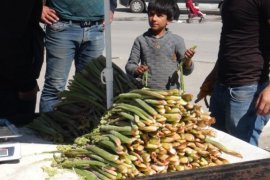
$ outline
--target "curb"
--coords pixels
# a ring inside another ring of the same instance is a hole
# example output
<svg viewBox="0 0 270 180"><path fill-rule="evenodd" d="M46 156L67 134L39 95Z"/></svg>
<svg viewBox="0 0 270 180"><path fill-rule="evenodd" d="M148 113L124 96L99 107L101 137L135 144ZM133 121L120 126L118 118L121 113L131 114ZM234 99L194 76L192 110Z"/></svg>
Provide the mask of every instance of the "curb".
<svg viewBox="0 0 270 180"><path fill-rule="evenodd" d="M128 8L124 8L120 7L122 8L117 8L115 11L114 21L145 21L147 20L147 16L145 12L143 13L134 13L130 12ZM202 9L201 11L207 15L209 15L220 16L220 12L219 9ZM188 12L186 9L181 9L180 19L186 19Z"/></svg>

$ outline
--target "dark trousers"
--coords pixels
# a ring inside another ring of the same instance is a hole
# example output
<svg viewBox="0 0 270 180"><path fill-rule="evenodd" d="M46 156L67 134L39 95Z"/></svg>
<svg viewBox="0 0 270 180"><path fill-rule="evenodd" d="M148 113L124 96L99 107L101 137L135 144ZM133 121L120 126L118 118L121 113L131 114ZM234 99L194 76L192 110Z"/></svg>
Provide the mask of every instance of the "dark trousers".
<svg viewBox="0 0 270 180"><path fill-rule="evenodd" d="M26 124L30 122L34 119L35 115L36 96L32 98L34 99L29 101L20 100L18 96L18 92L10 91L0 91L0 118L5 118L9 120L12 123L18 126L21 126Z"/></svg>

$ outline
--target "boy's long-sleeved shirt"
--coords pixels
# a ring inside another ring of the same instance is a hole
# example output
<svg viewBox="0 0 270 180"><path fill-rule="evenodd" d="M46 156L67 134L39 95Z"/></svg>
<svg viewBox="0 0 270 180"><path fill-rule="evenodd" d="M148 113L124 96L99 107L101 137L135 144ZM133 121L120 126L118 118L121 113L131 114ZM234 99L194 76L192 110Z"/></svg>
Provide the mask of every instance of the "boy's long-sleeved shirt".
<svg viewBox="0 0 270 180"><path fill-rule="evenodd" d="M179 78L177 72L178 66L182 59L184 59L184 54L186 50L185 44L183 38L179 36L174 34L167 30L165 34L160 38L156 38L154 34L149 30L142 35L136 38L131 51L129 59L125 67L127 74L136 77L134 73L139 64L147 65L149 68L148 87L156 89L161 89L180 88ZM194 67L192 62L192 66L188 68L183 65L183 75L189 75L193 71Z"/></svg>
<svg viewBox="0 0 270 180"><path fill-rule="evenodd" d="M53 9L59 14L60 18L71 20L80 21L97 21L103 19L104 19L104 1L102 0L46 0L46 5ZM111 11L112 10L113 12L117 5L117 1L115 0L110 0Z"/></svg>

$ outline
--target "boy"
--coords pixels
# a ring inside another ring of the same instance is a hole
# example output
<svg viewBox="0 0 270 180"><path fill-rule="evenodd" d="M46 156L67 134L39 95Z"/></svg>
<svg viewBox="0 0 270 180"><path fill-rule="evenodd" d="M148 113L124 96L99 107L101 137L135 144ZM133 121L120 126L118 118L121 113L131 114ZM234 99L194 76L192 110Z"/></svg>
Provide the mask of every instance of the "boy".
<svg viewBox="0 0 270 180"><path fill-rule="evenodd" d="M148 83L148 87L155 89L165 89L176 88L180 89L180 85L178 75L176 71L180 62L183 61L183 74L188 75L192 72L194 67L193 63L191 59L195 53L193 49L186 50L185 45L183 38L177 35L171 33L166 27L173 20L175 13L175 1L171 0L153 0L149 2L148 11L148 18L150 29L141 36L137 37L133 45L129 59L125 67L127 74L132 76L136 78L141 77L145 71L149 71Z"/></svg>

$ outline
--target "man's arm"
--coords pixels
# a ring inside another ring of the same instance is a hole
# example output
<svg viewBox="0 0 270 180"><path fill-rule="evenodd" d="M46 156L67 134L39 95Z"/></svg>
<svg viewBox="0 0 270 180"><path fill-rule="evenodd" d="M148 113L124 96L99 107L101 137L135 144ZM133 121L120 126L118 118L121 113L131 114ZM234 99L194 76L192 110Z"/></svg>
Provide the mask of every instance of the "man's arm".
<svg viewBox="0 0 270 180"><path fill-rule="evenodd" d="M270 1L268 0L262 0L262 2L261 7L262 7L260 11L264 12L263 13L263 14L267 20L267 22L270 28Z"/></svg>
<svg viewBox="0 0 270 180"><path fill-rule="evenodd" d="M259 95L256 103L257 113L261 115L263 115L270 114L270 83L269 85L265 87L261 93ZM267 22L269 26L268 27L270 30L270 1L268 0L264 0L263 3L263 10L265 17L266 15Z"/></svg>
<svg viewBox="0 0 270 180"><path fill-rule="evenodd" d="M212 91L214 87L214 85L217 79L218 70L217 66L217 62L212 70L201 85L199 94L197 96L197 100L196 98L195 103L199 102L201 100L207 96L207 95L211 95Z"/></svg>
<svg viewBox="0 0 270 180"><path fill-rule="evenodd" d="M114 12L117 6L117 0L110 0L110 22L112 22L114 17Z"/></svg>
<svg viewBox="0 0 270 180"><path fill-rule="evenodd" d="M257 112L258 114L263 115L270 114L270 83L269 85L265 87L263 91L259 94L256 104ZM269 26L270 29L270 17L267 21Z"/></svg>

